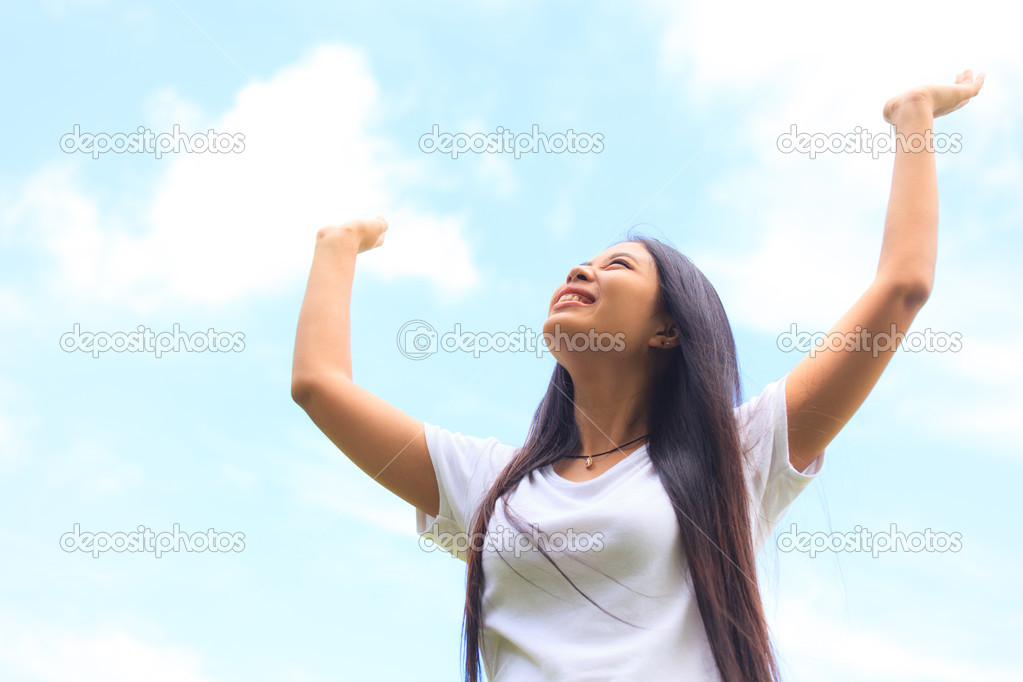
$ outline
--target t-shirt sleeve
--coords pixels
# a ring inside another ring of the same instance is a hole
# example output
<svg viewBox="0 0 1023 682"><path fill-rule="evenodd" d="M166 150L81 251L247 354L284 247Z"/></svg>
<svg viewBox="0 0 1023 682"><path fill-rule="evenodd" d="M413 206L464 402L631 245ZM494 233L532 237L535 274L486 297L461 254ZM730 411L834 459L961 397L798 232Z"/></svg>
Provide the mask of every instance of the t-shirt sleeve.
<svg viewBox="0 0 1023 682"><path fill-rule="evenodd" d="M795 498L817 477L823 466L826 449L822 450L803 472L799 472L790 462L789 453L787 411L785 393L787 375L767 385L761 393L736 408L743 448L746 452L747 480L751 502L751 516L755 552L759 553L770 534L787 512Z"/></svg>
<svg viewBox="0 0 1023 682"><path fill-rule="evenodd" d="M498 475L518 449L501 443L494 437L484 439L453 432L433 424L423 423L429 453L437 479L439 494L439 507L437 516L430 515L417 508L415 513L418 536L428 538L444 550L463 561L467 560L468 537L466 527L479 504L493 485Z"/></svg>

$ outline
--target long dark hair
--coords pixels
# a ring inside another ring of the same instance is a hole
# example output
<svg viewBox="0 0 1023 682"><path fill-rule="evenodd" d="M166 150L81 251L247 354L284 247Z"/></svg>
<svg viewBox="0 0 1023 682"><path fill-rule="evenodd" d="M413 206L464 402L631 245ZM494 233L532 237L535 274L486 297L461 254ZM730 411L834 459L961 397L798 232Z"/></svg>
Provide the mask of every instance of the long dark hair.
<svg viewBox="0 0 1023 682"><path fill-rule="evenodd" d="M714 658L723 679L762 682L779 680L778 665L770 642L757 582L739 429L733 410L743 399L734 339L728 319L715 289L689 258L661 241L631 233L624 241L643 243L655 262L664 309L671 314L680 336L680 347L666 351L671 354L666 370L657 375L650 399L648 454L675 509L685 561ZM571 454L580 439L573 406L573 383L567 370L557 363L545 395L535 414L525 443L499 475L473 517L471 538L484 537L496 504L532 472ZM469 549L464 617L465 678L471 682L479 681L484 574L481 548L474 541ZM527 532L509 513L509 521L523 533Z"/></svg>

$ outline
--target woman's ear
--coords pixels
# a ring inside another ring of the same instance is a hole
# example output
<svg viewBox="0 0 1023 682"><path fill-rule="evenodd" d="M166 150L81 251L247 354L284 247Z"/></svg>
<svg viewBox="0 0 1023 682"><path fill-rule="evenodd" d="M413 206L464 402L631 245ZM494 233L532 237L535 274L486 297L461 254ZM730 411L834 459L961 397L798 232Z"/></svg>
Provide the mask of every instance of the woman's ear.
<svg viewBox="0 0 1023 682"><path fill-rule="evenodd" d="M680 341L675 324L669 321L665 326L658 330L650 339L649 344L651 347L664 348L671 348L679 346Z"/></svg>

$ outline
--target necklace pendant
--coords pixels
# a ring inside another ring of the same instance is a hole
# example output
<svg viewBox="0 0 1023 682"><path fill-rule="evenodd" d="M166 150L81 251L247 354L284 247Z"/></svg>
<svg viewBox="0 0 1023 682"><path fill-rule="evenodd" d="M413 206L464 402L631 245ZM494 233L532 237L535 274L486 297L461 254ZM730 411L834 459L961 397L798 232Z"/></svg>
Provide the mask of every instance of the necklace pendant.
<svg viewBox="0 0 1023 682"><path fill-rule="evenodd" d="M585 462L585 464L586 468L590 468L592 466L592 462L593 462L592 456L587 456Z"/></svg>

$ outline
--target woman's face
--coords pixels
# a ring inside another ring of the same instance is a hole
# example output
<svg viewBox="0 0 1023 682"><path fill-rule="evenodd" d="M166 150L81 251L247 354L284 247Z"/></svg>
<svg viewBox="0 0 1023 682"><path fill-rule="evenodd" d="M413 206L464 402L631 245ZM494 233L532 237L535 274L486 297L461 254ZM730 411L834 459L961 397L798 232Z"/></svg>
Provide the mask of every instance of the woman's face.
<svg viewBox="0 0 1023 682"><path fill-rule="evenodd" d="M659 282L655 262L643 245L637 242L624 242L610 247L588 262L571 268L565 281L555 289L550 302L548 316L544 325L548 346L552 336L566 340L592 332L608 335L596 343L586 344L586 350L621 350L637 352L645 349L666 317L661 307ZM612 348L614 341L609 335L617 335L618 345ZM573 350L583 350L577 340Z"/></svg>

